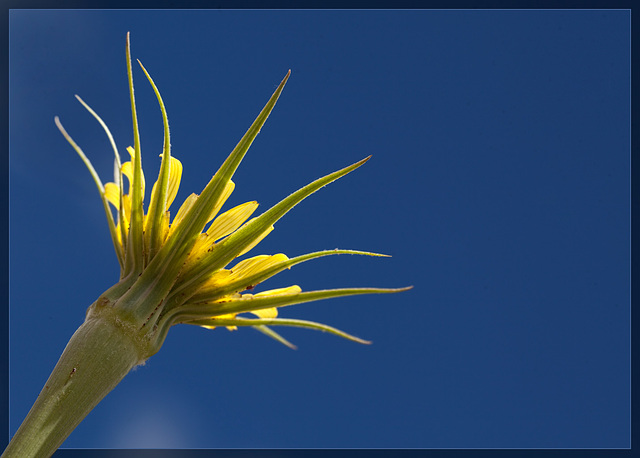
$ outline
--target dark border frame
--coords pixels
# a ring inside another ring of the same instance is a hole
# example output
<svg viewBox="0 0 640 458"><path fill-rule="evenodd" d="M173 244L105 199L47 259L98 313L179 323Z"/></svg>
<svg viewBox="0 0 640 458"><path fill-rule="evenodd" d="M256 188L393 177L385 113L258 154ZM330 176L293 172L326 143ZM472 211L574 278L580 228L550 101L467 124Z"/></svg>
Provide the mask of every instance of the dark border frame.
<svg viewBox="0 0 640 458"><path fill-rule="evenodd" d="M640 47L637 32L640 28L640 19L633 16L633 1L597 1L583 0L510 2L497 0L436 1L400 0L395 2L315 1L278 0L267 2L252 0L231 1L219 0L148 1L142 0L123 1L41 0L10 0L3 2L1 12L4 31L0 36L0 61L4 67L0 97L0 137L4 140L0 149L0 215L4 215L0 222L0 257L3 261L0 268L0 329L0 413L0 448L4 449L9 440L8 408L9 404L9 255L9 207L8 114L9 10L14 9L607 9L622 9L631 11L631 120L635 119L640 100L639 90L632 91L640 73ZM244 450L240 449L136 450L60 449L53 456L61 458L119 458L123 457L146 458L184 457L189 458L212 456L219 458L305 458L331 456L347 456L351 458L414 457L427 455L431 457L449 457L461 455L485 458L494 457L585 457L634 457L633 446L639 437L640 425L634 413L638 412L638 397L631 397L631 449L382 449L330 449ZM638 184L640 172L635 160L638 156L639 123L631 123L631 298L632 310L636 304L635 287L640 279L636 267L640 249L636 243L635 230L639 217L634 204L640 201ZM640 339L633 331L638 323L638 314L631 314L631 355L637 349ZM631 377L632 394L639 377L640 365L634 364L632 358Z"/></svg>

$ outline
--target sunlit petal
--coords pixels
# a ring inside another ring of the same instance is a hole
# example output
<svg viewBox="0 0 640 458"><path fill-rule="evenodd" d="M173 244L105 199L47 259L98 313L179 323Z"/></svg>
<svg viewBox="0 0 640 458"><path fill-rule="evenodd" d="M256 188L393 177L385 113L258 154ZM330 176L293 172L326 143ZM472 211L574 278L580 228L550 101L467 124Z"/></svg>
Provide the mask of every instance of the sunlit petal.
<svg viewBox="0 0 640 458"><path fill-rule="evenodd" d="M170 170L168 190L167 199L166 203L165 210L168 210L175 198L178 192L183 168L182 163L177 159L172 156L170 163Z"/></svg>
<svg viewBox="0 0 640 458"><path fill-rule="evenodd" d="M213 208L205 224L206 226L210 221L214 219L235 188L235 184L233 181L229 180L226 185L220 198L216 204Z"/></svg>
<svg viewBox="0 0 640 458"><path fill-rule="evenodd" d="M104 185L105 196L108 201L117 209L119 208L120 190L118 186L115 183L109 182Z"/></svg>
<svg viewBox="0 0 640 458"><path fill-rule="evenodd" d="M196 202L199 196L193 193L187 197L179 209L171 224L170 233L171 234L182 220L188 211Z"/></svg>
<svg viewBox="0 0 640 458"><path fill-rule="evenodd" d="M289 259L286 255L281 253L274 255L261 255L246 259L238 263L231 269L234 279L241 278L245 278L263 270L267 269L273 265L280 263Z"/></svg>
<svg viewBox="0 0 640 458"><path fill-rule="evenodd" d="M131 202L130 195L126 194L123 197L123 215L121 215L122 219L128 223L130 219L131 209ZM129 226L125 225L125 229Z"/></svg>
<svg viewBox="0 0 640 458"><path fill-rule="evenodd" d="M277 308L273 308L263 309L261 310L249 312L250 313L260 318L275 318L279 315L278 314Z"/></svg>
<svg viewBox="0 0 640 458"><path fill-rule="evenodd" d="M269 290L258 293L253 296L255 297L260 297L273 296L288 295L299 294L303 290L297 285L292 285L292 286L281 288Z"/></svg>
<svg viewBox="0 0 640 458"><path fill-rule="evenodd" d="M130 186L133 182L133 167L132 163L134 162L135 158L135 151L133 147L129 146L127 150L131 157L131 161L126 162L122 165L123 167L123 171L122 173L128 177ZM141 177L142 181L141 184L142 194L144 197L145 186L145 182L144 173ZM125 172L125 168L127 168L127 172ZM126 164L130 164L127 167Z"/></svg>
<svg viewBox="0 0 640 458"><path fill-rule="evenodd" d="M207 281L203 283L202 288L204 290L214 290L218 289L223 285L229 282L232 272L226 269L221 270L217 271L207 279Z"/></svg>
<svg viewBox="0 0 640 458"><path fill-rule="evenodd" d="M133 181L133 173L132 162L128 161L122 164L122 174L126 176L128 179L130 185Z"/></svg>
<svg viewBox="0 0 640 458"><path fill-rule="evenodd" d="M216 218L206 232L210 236L211 240L217 240L230 234L242 225L258 207L258 204L255 200L235 207L220 215Z"/></svg>
<svg viewBox="0 0 640 458"><path fill-rule="evenodd" d="M245 245L244 249L239 253L238 253L237 257L239 257L245 254L255 247L257 245L270 233L274 230L274 225L270 226L260 234L252 241L249 244Z"/></svg>

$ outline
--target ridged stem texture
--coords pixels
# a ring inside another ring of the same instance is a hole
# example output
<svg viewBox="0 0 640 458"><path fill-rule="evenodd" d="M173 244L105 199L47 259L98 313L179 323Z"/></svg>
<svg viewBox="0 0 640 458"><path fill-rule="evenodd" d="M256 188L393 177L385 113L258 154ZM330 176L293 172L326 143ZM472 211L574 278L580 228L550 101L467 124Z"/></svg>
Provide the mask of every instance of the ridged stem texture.
<svg viewBox="0 0 640 458"><path fill-rule="evenodd" d="M73 335L27 416L1 457L4 458L50 457L81 421L124 377L133 367L144 361L138 343L126 325L102 314L89 316Z"/></svg>

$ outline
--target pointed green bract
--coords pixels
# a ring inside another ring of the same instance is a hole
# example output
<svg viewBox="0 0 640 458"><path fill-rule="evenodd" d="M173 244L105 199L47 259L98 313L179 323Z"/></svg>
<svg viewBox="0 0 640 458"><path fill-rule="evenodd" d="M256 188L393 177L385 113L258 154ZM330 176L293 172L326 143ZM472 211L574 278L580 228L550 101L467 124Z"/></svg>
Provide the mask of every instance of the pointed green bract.
<svg viewBox="0 0 640 458"><path fill-rule="evenodd" d="M121 166L121 162L119 153L114 139L110 131L107 126L101 118L79 95L75 95L76 98L99 123L104 130L107 135L113 150L118 170L120 170Z"/></svg>
<svg viewBox="0 0 640 458"><path fill-rule="evenodd" d="M236 313L243 313L271 308L278 308L302 303L347 296L367 294L378 294L395 293L411 289L411 287L397 289L375 288L346 288L301 292L297 294L288 294L258 297L254 296L247 298L224 298L212 303L200 304L188 304L175 310L173 319L179 321L186 319L195 319L199 317L211 317Z"/></svg>
<svg viewBox="0 0 640 458"><path fill-rule="evenodd" d="M141 152L136 108L133 81L130 50L130 34L127 32L126 54L127 68L130 96L132 116L134 140L134 149L135 153L132 159L133 173L133 183L130 183L131 206L130 225L128 233L129 240L126 252L126 262L127 262L125 274L132 272L136 275L142 273L144 268L143 257L143 201L144 197L142 192L143 174L141 162Z"/></svg>
<svg viewBox="0 0 640 458"><path fill-rule="evenodd" d="M109 229L119 263L122 267L124 261L122 252L119 244L117 240L116 229L111 210L105 196L104 186L93 166L80 147L75 142L66 131L62 125L57 115L54 119L56 125L64 137L70 144L81 158L93 178L100 195L106 215Z"/></svg>
<svg viewBox="0 0 640 458"><path fill-rule="evenodd" d="M269 337L270 337L286 346L291 349L296 350L297 347L279 334L270 328L265 325L255 325L254 328L258 331L264 334Z"/></svg>
<svg viewBox="0 0 640 458"><path fill-rule="evenodd" d="M76 99L80 102L99 123L102 127L107 135L110 143L114 152L115 162L115 167L119 176L120 190L119 211L118 215L120 215L122 211L122 201L123 197L122 184L121 159L113 137L107 126L97 113L77 95L75 95ZM112 232L112 237L117 257L120 265L121 273L124 268L124 251L117 241L115 234ZM125 240L125 230L123 225L120 226L121 239ZM110 209L108 214L112 216ZM110 224L110 232L111 230L111 223Z"/></svg>
<svg viewBox="0 0 640 458"><path fill-rule="evenodd" d="M170 134L167 113L162 98L153 80L141 62L138 60L140 66L147 77L154 91L159 103L162 115L164 131L164 142L162 160L159 175L151 195L148 212L146 217L145 226L145 242L147 263L152 259L160 248L162 240L161 225L165 207L168 192L170 164Z"/></svg>
<svg viewBox="0 0 640 458"><path fill-rule="evenodd" d="M371 344L370 341L364 340L327 325L310 321L295 319L271 318L272 319L252 318L236 318L234 319L206 319L196 320L192 322L185 322L185 324L191 324L203 326L258 326L262 325L267 326L285 326L305 328L327 332L352 341L363 344Z"/></svg>

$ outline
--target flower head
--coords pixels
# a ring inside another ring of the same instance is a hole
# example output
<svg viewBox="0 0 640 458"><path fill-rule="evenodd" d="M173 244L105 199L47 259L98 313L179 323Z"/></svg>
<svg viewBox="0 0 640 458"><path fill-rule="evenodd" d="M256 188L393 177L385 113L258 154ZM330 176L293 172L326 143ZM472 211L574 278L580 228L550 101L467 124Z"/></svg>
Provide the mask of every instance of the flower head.
<svg viewBox="0 0 640 458"><path fill-rule="evenodd" d="M134 146L126 148L131 160L122 163L114 139L103 121L81 98L75 96L101 124L108 136L115 154L114 181L103 184L88 159L55 118L57 126L85 163L94 179L103 203L112 240L121 270L119 282L104 292L87 313L116 317L119 325L130 328L135 334L146 358L158 351L172 325L182 323L212 328L223 326L232 329L242 326L251 326L289 346L294 347L270 326L297 326L325 331L362 343L369 343L324 324L278 317L278 309L290 305L348 295L399 292L407 289L356 288L304 291L297 285L254 293L250 292L260 283L281 271L308 260L334 254L385 255L351 250L326 250L289 258L285 254L259 255L236 262L272 231L276 222L303 199L327 184L360 167L368 158L323 177L296 191L257 217L252 217L259 204L253 200L219 213L234 189L232 176L272 110L289 77L289 71L257 118L200 194L191 194L172 215L170 208L177 194L182 174L182 163L171 155L169 126L163 101L156 86L144 67L140 64L158 99L164 124L164 145L158 178L152 186L148 208L144 212L145 180L143 170L132 75L129 40L127 34L127 65L133 124Z"/></svg>

